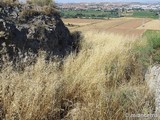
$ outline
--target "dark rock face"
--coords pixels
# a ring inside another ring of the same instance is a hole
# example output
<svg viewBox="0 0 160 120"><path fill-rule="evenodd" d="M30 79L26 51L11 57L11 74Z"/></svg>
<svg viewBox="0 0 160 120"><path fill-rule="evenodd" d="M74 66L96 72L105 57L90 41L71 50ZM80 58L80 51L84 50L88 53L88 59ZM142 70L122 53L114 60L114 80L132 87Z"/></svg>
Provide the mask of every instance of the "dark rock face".
<svg viewBox="0 0 160 120"><path fill-rule="evenodd" d="M22 11L26 8L22 5L14 5L16 6L6 5L0 2L0 60L1 62L6 61L3 59L7 59L16 63L17 61L24 60L29 57L35 59L37 56L39 51L43 51L46 52L46 59L48 59L55 55L62 57L75 49L75 42L73 38L74 38L70 33L68 29L66 28L59 15L57 14L46 14L34 11L32 11L28 10L28 13L21 15Z"/></svg>

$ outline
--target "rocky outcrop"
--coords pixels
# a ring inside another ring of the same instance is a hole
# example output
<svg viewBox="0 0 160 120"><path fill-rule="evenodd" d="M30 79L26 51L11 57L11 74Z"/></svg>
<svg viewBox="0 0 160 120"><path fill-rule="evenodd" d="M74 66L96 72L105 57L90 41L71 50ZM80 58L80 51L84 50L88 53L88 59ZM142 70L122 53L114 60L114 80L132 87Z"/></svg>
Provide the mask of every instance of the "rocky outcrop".
<svg viewBox="0 0 160 120"><path fill-rule="evenodd" d="M148 70L148 71L145 76L145 79L150 90L150 92L151 92L153 93L155 97L155 101L156 113L159 117L160 113L160 65L153 65L155 66L151 66Z"/></svg>
<svg viewBox="0 0 160 120"><path fill-rule="evenodd" d="M149 67L149 68L146 74L145 73L145 78L150 90L150 91L155 92L156 90L156 86L158 85L159 87L160 83L160 65L157 65L153 66Z"/></svg>
<svg viewBox="0 0 160 120"><path fill-rule="evenodd" d="M6 59L10 60L8 61L13 61L15 64L17 61L24 60L25 62L26 58L30 58L28 59L34 58L34 60L37 56L39 51L44 51L46 54L46 59L48 59L55 55L61 57L62 57L69 53L77 48L78 47L74 47L78 44L77 40L81 37L76 33L78 35L71 35L68 29L66 28L59 15L54 8L48 8L43 11L39 12L35 10L32 6L20 5L19 4L15 5L7 5L3 3L0 3L0 59L2 63Z"/></svg>

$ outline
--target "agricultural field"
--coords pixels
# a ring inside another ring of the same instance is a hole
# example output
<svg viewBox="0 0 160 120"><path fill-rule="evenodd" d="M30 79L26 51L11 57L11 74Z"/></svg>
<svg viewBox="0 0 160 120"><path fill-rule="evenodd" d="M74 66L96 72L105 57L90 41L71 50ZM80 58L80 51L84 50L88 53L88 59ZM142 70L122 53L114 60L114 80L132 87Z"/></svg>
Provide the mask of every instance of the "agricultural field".
<svg viewBox="0 0 160 120"><path fill-rule="evenodd" d="M119 13L118 9L109 11L96 10L92 9L86 10L64 10L62 9L60 13L61 13L61 17L62 16L65 18L117 18L119 17Z"/></svg>
<svg viewBox="0 0 160 120"><path fill-rule="evenodd" d="M119 9L109 10L96 10L92 9L86 10L65 10L61 9L60 12L62 17L67 18L87 18L98 19L115 18L126 17L143 18L148 18L157 19L159 18L159 14L158 16L159 11L157 10L148 10L138 9L134 9L128 10L128 11L124 9L121 11L117 10Z"/></svg>
<svg viewBox="0 0 160 120"><path fill-rule="evenodd" d="M70 29L84 26L94 24L105 21L106 20L96 19L87 19L73 18L75 19L71 18L66 18L68 19L63 19L63 21L68 28Z"/></svg>
<svg viewBox="0 0 160 120"><path fill-rule="evenodd" d="M67 27L72 31L77 31L75 30L82 31L90 31L92 30L100 32L105 31L109 33L111 33L125 35L141 36L145 31L149 29L154 30L159 30L160 28L160 24L159 26L155 25L158 24L160 21L158 20L153 20L149 18L143 19L145 18L129 18L125 17L123 18L107 19L103 20L95 19L63 19L63 20L66 25L71 25Z"/></svg>
<svg viewBox="0 0 160 120"><path fill-rule="evenodd" d="M156 30L160 30L160 20L153 20L137 28L139 29L143 29Z"/></svg>
<svg viewBox="0 0 160 120"><path fill-rule="evenodd" d="M87 25L92 23L104 21L105 20L96 19L98 20L92 19L81 19L77 18L73 19L74 18L69 18L67 19L63 19L63 22L68 23L74 24L77 25Z"/></svg>
<svg viewBox="0 0 160 120"><path fill-rule="evenodd" d="M143 11L134 11L132 15L131 14L132 17L143 18L149 18L158 19L158 17L159 17L157 13L158 13L158 11L150 10L147 10Z"/></svg>

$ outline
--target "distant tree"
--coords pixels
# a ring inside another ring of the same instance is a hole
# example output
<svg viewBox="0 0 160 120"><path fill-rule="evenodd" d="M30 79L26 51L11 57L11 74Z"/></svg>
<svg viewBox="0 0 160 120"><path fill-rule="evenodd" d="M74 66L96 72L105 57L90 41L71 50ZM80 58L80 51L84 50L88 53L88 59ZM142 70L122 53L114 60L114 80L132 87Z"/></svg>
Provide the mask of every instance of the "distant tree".
<svg viewBox="0 0 160 120"><path fill-rule="evenodd" d="M81 13L78 13L74 16L77 18L82 18L84 15L85 17L85 15Z"/></svg>
<svg viewBox="0 0 160 120"><path fill-rule="evenodd" d="M94 17L92 18L96 17L95 14L91 14L91 17Z"/></svg>
<svg viewBox="0 0 160 120"><path fill-rule="evenodd" d="M122 12L125 12L125 8L122 8Z"/></svg>

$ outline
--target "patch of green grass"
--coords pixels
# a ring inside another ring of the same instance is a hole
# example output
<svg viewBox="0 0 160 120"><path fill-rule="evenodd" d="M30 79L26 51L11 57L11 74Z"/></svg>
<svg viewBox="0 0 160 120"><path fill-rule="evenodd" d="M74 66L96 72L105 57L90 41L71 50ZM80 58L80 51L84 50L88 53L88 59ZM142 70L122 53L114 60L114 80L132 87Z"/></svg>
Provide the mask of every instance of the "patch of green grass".
<svg viewBox="0 0 160 120"><path fill-rule="evenodd" d="M143 35L143 39L144 38L141 42L143 43L141 45L139 42L139 45L136 45L135 50L137 53L138 57L137 57L139 61L143 63L143 65L148 66L149 64L160 63L160 31L147 30Z"/></svg>
<svg viewBox="0 0 160 120"><path fill-rule="evenodd" d="M150 30L148 31L143 35L147 37L147 40L149 44L149 47L150 45L152 49L151 50L151 54L153 58L153 61L156 62L160 63L160 31L152 31Z"/></svg>
<svg viewBox="0 0 160 120"><path fill-rule="evenodd" d="M149 30L145 32L143 36L147 38L149 45L152 46L153 49L157 49L160 48L160 31L157 31Z"/></svg>

